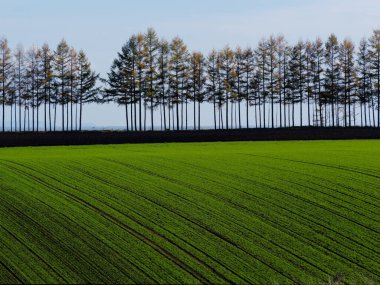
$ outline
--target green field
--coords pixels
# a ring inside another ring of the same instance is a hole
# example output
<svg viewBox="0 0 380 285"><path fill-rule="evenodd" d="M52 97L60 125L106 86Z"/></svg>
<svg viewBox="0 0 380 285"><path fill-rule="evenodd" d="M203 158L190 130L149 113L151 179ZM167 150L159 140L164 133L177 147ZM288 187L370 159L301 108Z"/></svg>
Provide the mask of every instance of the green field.
<svg viewBox="0 0 380 285"><path fill-rule="evenodd" d="M343 272L345 284L380 284L380 141L319 141L315 142L253 142L59 147L23 148L0 149L0 283L178 283L327 284L338 274Z"/></svg>

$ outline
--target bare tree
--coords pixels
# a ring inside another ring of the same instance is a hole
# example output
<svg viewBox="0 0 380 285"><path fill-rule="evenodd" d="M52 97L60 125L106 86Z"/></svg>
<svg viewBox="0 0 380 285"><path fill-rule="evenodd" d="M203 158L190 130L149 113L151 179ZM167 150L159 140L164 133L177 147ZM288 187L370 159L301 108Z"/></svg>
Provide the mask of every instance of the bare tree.
<svg viewBox="0 0 380 285"><path fill-rule="evenodd" d="M380 72L380 29L376 30L375 29L372 36L369 40L370 46L371 47L370 52L371 71L371 75L373 87L372 87L376 95L377 99L377 126L380 127Z"/></svg>
<svg viewBox="0 0 380 285"><path fill-rule="evenodd" d="M0 41L0 83L1 93L2 115L2 131L5 132L5 106L9 98L8 97L12 91L12 79L13 75L12 66L12 57L10 48L9 48L7 39L3 38Z"/></svg>
<svg viewBox="0 0 380 285"><path fill-rule="evenodd" d="M68 104L70 95L70 49L66 41L62 40L58 45L54 55L55 83L57 86L57 92L58 90L57 99L60 105L61 103L62 119L62 131L65 131L65 108L64 110L65 104ZM68 120L67 116L66 120Z"/></svg>

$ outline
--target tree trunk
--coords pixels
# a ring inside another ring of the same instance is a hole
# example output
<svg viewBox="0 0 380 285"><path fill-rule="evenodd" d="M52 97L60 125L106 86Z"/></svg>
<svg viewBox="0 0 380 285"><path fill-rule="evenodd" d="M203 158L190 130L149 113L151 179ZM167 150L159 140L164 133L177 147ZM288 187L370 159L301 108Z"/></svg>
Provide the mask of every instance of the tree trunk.
<svg viewBox="0 0 380 285"><path fill-rule="evenodd" d="M239 125L239 129L241 129L241 101L239 98L238 105L238 111Z"/></svg>
<svg viewBox="0 0 380 285"><path fill-rule="evenodd" d="M216 114L216 101L215 94L213 94L213 103L214 119L214 126L215 130L217 129Z"/></svg>
<svg viewBox="0 0 380 285"><path fill-rule="evenodd" d="M259 96L257 96L259 100L257 101L259 101L258 103L259 115L258 114L259 121L259 125L261 129L262 127L262 121L261 106L261 97L258 93L257 95Z"/></svg>
<svg viewBox="0 0 380 285"><path fill-rule="evenodd" d="M126 124L126 128L128 132L129 130L129 124L128 109L128 105L126 100L125 102L125 112ZM80 131L81 129L81 122L80 124ZM81 113L80 116L81 118ZM82 104L80 105L82 106ZM82 107L80 108L82 109Z"/></svg>
<svg viewBox="0 0 380 285"><path fill-rule="evenodd" d="M163 87L162 93L163 91L162 100L163 116L164 129L166 132L167 127L166 122L166 115L165 100L165 87Z"/></svg>
<svg viewBox="0 0 380 285"><path fill-rule="evenodd" d="M147 115L147 105L145 100L144 103L144 131L146 131L146 127Z"/></svg>
<svg viewBox="0 0 380 285"><path fill-rule="evenodd" d="M200 116L201 112L200 113L201 108L201 104L199 100L198 103L198 130L202 129L201 128L200 120Z"/></svg>
<svg viewBox="0 0 380 285"><path fill-rule="evenodd" d="M179 129L179 103L178 101L179 97L177 93L176 111L176 116L177 128L177 132Z"/></svg>
<svg viewBox="0 0 380 285"><path fill-rule="evenodd" d="M196 130L196 102L195 98L196 98L195 92L193 92L194 99L193 106L193 116L194 126L194 130ZM195 86L193 86L193 87L195 91Z"/></svg>
<svg viewBox="0 0 380 285"><path fill-rule="evenodd" d="M24 108L24 123L23 130L25 133L26 129L26 105Z"/></svg>
<svg viewBox="0 0 380 285"><path fill-rule="evenodd" d="M65 130L64 125L64 105L62 102L62 131L64 131Z"/></svg>
<svg viewBox="0 0 380 285"><path fill-rule="evenodd" d="M71 131L73 131L73 97L71 92L70 105L70 110L71 108L70 112L70 116L71 120L70 124L71 128Z"/></svg>
<svg viewBox="0 0 380 285"><path fill-rule="evenodd" d="M168 101L168 128L170 131L171 127L171 114L170 109L171 99L170 94L169 92Z"/></svg>
<svg viewBox="0 0 380 285"><path fill-rule="evenodd" d="M13 104L11 104L10 108L11 106L10 115L11 120L10 123L10 131L13 132Z"/></svg>
<svg viewBox="0 0 380 285"><path fill-rule="evenodd" d="M295 127L295 104L294 95L293 95L292 110L292 126Z"/></svg>
<svg viewBox="0 0 380 285"><path fill-rule="evenodd" d="M83 107L82 98L80 99L80 103L79 118L79 131L82 131L82 117ZM128 128L128 120L127 122L127 130Z"/></svg>
<svg viewBox="0 0 380 285"><path fill-rule="evenodd" d="M186 96L185 101L185 128L187 131L188 127L188 100Z"/></svg>
<svg viewBox="0 0 380 285"><path fill-rule="evenodd" d="M141 96L142 98L141 89L141 85L139 88L139 130L142 131L142 104L141 106L142 102L142 100Z"/></svg>
<svg viewBox="0 0 380 285"><path fill-rule="evenodd" d="M228 131L229 127L229 116L228 111L229 113L228 104L228 92L226 92L226 128Z"/></svg>

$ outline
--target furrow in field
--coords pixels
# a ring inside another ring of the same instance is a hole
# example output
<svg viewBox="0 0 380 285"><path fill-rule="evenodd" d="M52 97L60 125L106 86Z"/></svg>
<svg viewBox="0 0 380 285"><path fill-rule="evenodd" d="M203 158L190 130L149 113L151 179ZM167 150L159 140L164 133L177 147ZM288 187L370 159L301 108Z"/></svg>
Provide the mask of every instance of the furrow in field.
<svg viewBox="0 0 380 285"><path fill-rule="evenodd" d="M321 203L309 198L305 195L298 194L275 187L272 186L273 189L291 197L302 201L306 205L311 206L313 215L319 217L319 219L325 219L326 224L329 224L331 222L326 217L334 217L334 220L339 219L338 227L343 229L344 228L347 230L353 225L358 233L351 233L351 236L347 236L350 232L346 230L344 236L355 242L364 246L361 242L361 234L365 232L368 237L372 237L371 241L375 243L374 245L379 244L377 238L376 238L380 232L375 228L370 225L364 224L352 217L346 214L341 213L338 209L327 206ZM294 182L290 182L290 185L293 186L293 189L296 189L295 184L304 188L309 188L304 185ZM268 183L272 183L270 179L263 177L261 178ZM288 182L284 178L283 183ZM330 215L325 215L326 212Z"/></svg>
<svg viewBox="0 0 380 285"><path fill-rule="evenodd" d="M298 174L288 178L293 177L293 180L297 180L300 178L306 177L310 178L315 177L319 180L326 181L326 177L319 177L313 176L314 171L319 170L315 168L311 170L306 173L306 169L302 168L305 173L297 172L292 172L290 165L285 165L279 169L273 165L272 161L255 161L249 160L244 162L251 165L255 172L249 172L245 168L241 168L241 172L239 174L240 178L243 174L248 177L251 176L258 176L259 173L262 173L262 176L266 176L270 175L271 179L273 177L274 183L277 178L280 183L282 179L288 177L284 173L290 172ZM335 180L334 183L330 181L331 182L330 186L341 186L345 187L347 191L344 194L351 198L351 202L363 201L367 204L359 204L358 207L368 206L368 204L373 206L374 210L378 211L379 206L374 202L374 196L367 197L364 200L360 197L353 195L358 193L358 189L348 188L343 185ZM362 182L361 186L368 184L368 180L367 182ZM271 171L265 171L262 169L267 169ZM331 194L336 194L334 190ZM235 167L239 168L240 164ZM338 199L342 197L340 196L336 198ZM222 174L227 175L227 172ZM211 168L210 171L214 171ZM237 176L233 176L237 178Z"/></svg>
<svg viewBox="0 0 380 285"><path fill-rule="evenodd" d="M374 218L372 223L362 224L360 221L349 218L351 212L357 213L359 215L354 215L354 218L367 221L367 219L363 219L363 214L365 217L365 211L359 212L351 208L349 208L340 204L338 204L328 201L334 205L331 207L327 207L327 205L322 204L323 199L318 198L318 205L322 208L328 211L333 211L336 215L347 218L351 222L356 223L361 226L369 229L374 232L378 233L377 229L374 226L373 222L377 222ZM294 179L291 180L284 177L280 178L285 187L288 182L292 185L300 186L303 193L305 193L304 189L305 190L311 190L309 194L301 196L312 197L311 194L320 192L320 190L312 187L308 185L304 179L300 178L296 180ZM292 192L296 193L296 188L292 187ZM274 170L278 170L277 168L267 167ZM295 173L294 171L288 170L288 172ZM300 180L306 183L299 183ZM310 202L314 203L313 201L309 199ZM285 170L281 170L282 172L286 172ZM335 191L332 188L331 191ZM369 216L368 219L372 219ZM270 180L263 178L268 181ZM342 210L346 209L346 211Z"/></svg>
<svg viewBox="0 0 380 285"><path fill-rule="evenodd" d="M51 264L44 259L40 253L35 243L41 243L37 236L34 235L35 232L34 229L35 224L31 223L29 226L26 222L31 222L29 218L22 212L15 208L13 204L11 206L5 198L7 197L3 191L3 197L1 197L1 203L2 207L1 212L7 213L7 218L3 220L1 225L3 233L3 235L8 235L13 242L22 246L25 252L29 252L33 258L37 258L36 259L35 263L42 265L42 267L36 266L37 267L30 266L29 271L36 276L44 276L47 271L52 278L52 279L44 281L49 282L61 282L65 281L64 277L51 266ZM28 231L28 236L22 235L23 230ZM28 242L31 240L35 242L32 243Z"/></svg>
<svg viewBox="0 0 380 285"><path fill-rule="evenodd" d="M347 167L319 163L315 162L298 160L286 158L282 158L273 156L266 156L254 154L248 154L251 156L270 159L275 160L283 161L287 161L292 163L296 163L315 166L325 168L330 168L336 170L350 172L350 173L355 175L359 174L361 175L368 176L371 178L380 179L380 176L375 174L367 173L359 169L358 168L354 170L354 169ZM375 199L380 200L379 196L370 196Z"/></svg>
<svg viewBox="0 0 380 285"><path fill-rule="evenodd" d="M69 197L74 201L81 204L86 205L88 208L93 210L104 217L125 230L131 235L145 243L151 247L156 251L194 277L198 280L204 283L209 283L209 281L195 270L179 259L167 250L153 241L153 240L148 237L141 234L137 231L132 228L125 223L117 219L111 215L94 205L89 203L82 198L77 196L73 194L57 188L53 187L38 177L33 175L29 173L24 172L24 174L29 176L36 181L38 181L42 184L51 189L59 192ZM7 161L8 163L12 163L29 170L30 172L34 172L34 170L24 165L15 162ZM45 172L44 176L54 180L68 187L72 187L71 186L50 176L49 177ZM37 175L40 173L36 173Z"/></svg>
<svg viewBox="0 0 380 285"><path fill-rule="evenodd" d="M184 217L185 216L178 215L178 213L177 212L173 212L172 209L170 209L166 207L162 204L158 204L157 201L153 200L148 197L140 195L137 192L136 195L140 198L142 198L152 203L152 204L168 210L168 211L173 213L192 223L193 224L195 224L204 230L205 230L211 233L210 230L189 219ZM134 209L130 208L128 210L133 212L133 210ZM102 180L101 178L97 177L95 178L101 180ZM107 184L111 184L110 183L106 181L105 183ZM135 214L139 215L142 216L136 212L135 213ZM212 234L216 236L215 232L214 234L213 232ZM121 188L123 190L127 188ZM151 188L152 191L155 189ZM204 254L205 254L203 251L201 252ZM130 188L129 191L132 191ZM118 187L121 187L119 186L115 185ZM179 197L177 196L177 198L181 198ZM212 257L210 256L209 256L210 258ZM144 212L143 210L142 212ZM167 230L166 228L165 230ZM192 246L194 246L193 244ZM236 274L235 272L234 274Z"/></svg>
<svg viewBox="0 0 380 285"><path fill-rule="evenodd" d="M260 176L263 180L264 180L266 185L270 187L274 190L279 191L289 196L289 195L296 199L300 199L309 203L310 205L310 203L318 208L318 204L317 204L309 199L304 199L302 195L298 197L298 196L291 192L288 192L273 186L274 183L273 183L272 179L265 178L266 174L264 174ZM236 175L230 174L231 177L232 175L236 182L240 179L244 179L249 180L253 183L255 183L259 185L258 183L259 182L247 177L245 178ZM349 218L346 219L350 221L355 223L355 221L353 221ZM331 212L333 210L331 209L326 209L326 210ZM375 231L376 232L377 231L371 228L371 232ZM228 175L227 173L223 173L224 176ZM342 216L339 212L337 215ZM256 178L260 177L256 175L255 175ZM365 227L367 226L363 225L361 226ZM261 186L265 186L263 185L261 184ZM257 188L260 189L261 187ZM211 171L213 170L208 170Z"/></svg>
<svg viewBox="0 0 380 285"><path fill-rule="evenodd" d="M130 255L119 246L117 246L113 243L109 242L109 240L98 236L99 236L99 232L90 232L91 228L87 228L85 224L81 224L74 220L69 216L61 212L60 213L65 219L65 221L71 224L81 228L82 232L80 234L83 240L87 241L88 244L94 243L93 249L99 248L103 250L103 251L97 251L97 254L105 259L107 263L112 265L117 271L112 270L112 280L123 280L124 276L117 277L121 271L123 273L128 272L129 279L124 282L133 282L138 283L143 281L145 283L155 283L159 282L152 277L153 276L148 276L146 272L141 268L139 263L137 266L137 259L134 263L130 261L136 259ZM37 198L39 201L48 207L53 211L56 209L51 206L45 203ZM73 226L74 229L69 231L74 234L78 234ZM126 258L122 258L119 253L122 252ZM106 255L104 252L104 249L108 250ZM141 278L141 275L144 275L144 278ZM66 228L70 230L70 227ZM107 272L111 272L108 269ZM109 229L109 225L107 228ZM105 257L109 256L109 258Z"/></svg>
<svg viewBox="0 0 380 285"><path fill-rule="evenodd" d="M191 256L196 259L202 264L208 268L211 271L215 273L221 278L222 278L226 281L228 281L229 280L225 277L219 274L211 267L209 265L198 258L195 257L191 252L187 251L180 247L180 249L184 251ZM115 186L115 185L110 183L109 181L104 180L104 177L94 176L94 174L90 174L87 172L83 172L83 170L79 169L78 170L84 175L86 175L95 180L100 181L106 185L108 185ZM134 213L139 216L143 216L135 211L133 211L133 208L126 208L126 204L121 206L127 210L124 214L130 217L130 212L134 212ZM174 241L168 240L168 241L174 245ZM156 232L156 234L160 235L163 239L164 238L162 235ZM117 184L116 187L120 188ZM122 188L121 188L121 190L126 190ZM107 200L109 200L109 197L107 197ZM116 203L119 200L115 200ZM138 204L134 204L135 207ZM126 213L128 212L129 214Z"/></svg>
<svg viewBox="0 0 380 285"><path fill-rule="evenodd" d="M3 241L2 241L0 245L0 284L22 284L26 283L27 279L22 276L22 273L17 269L15 267L12 263L13 263L13 261L9 261L5 253L5 251L6 251L10 252L11 250L7 247ZM15 258L15 254L11 257Z"/></svg>
<svg viewBox="0 0 380 285"><path fill-rule="evenodd" d="M380 208L378 143L374 141L338 142L287 142L170 144L40 148L0 149L0 259L0 281L17 277L20 283L68 282L73 283L167 283L300 284L323 284L339 272L345 273L345 284L375 284L380 281L379 220Z"/></svg>
<svg viewBox="0 0 380 285"><path fill-rule="evenodd" d="M261 173L264 177L269 175L275 180L276 178L280 182L283 177L284 172L291 172L289 165L287 165L278 169L271 164L273 163L266 161L267 162L262 161L258 162L250 160L242 161L241 164L251 165L250 168L243 167L235 162L240 160L237 158L231 162L233 168L239 169L239 175L230 172L222 171L218 170L217 175L223 175L223 177L228 177L232 176L237 179L245 176L250 177L250 176L254 177ZM363 206L373 206L373 212L375 212L377 216L379 206L373 201L373 197L367 197L364 199L353 194L358 193L357 189L350 188L346 188L347 192L337 192L348 196L352 203L358 202L361 203L356 206L364 211L366 211ZM187 161L181 161L181 165L187 165L192 168L197 169L203 169L204 172L199 172L203 177L202 173L207 173L208 170L213 172L217 171L214 167L213 169L207 168L202 168L202 161L197 161L197 164L191 163ZM313 173L309 173L293 172L296 173L293 177L297 180L306 177L315 177L319 180L320 179L326 180L326 177L319 177L313 176ZM340 184L335 181L335 184L330 185L338 185L344 187L345 185ZM341 199L345 196L337 195L337 200ZM336 194L335 191L331 191L330 195ZM220 164L216 163L218 165L223 165L223 161L220 161ZM263 169L270 169L270 171L263 171ZM165 158L165 160L170 160L170 158ZM365 204L359 202L359 201L363 201ZM360 185L363 186L364 182ZM366 186L369 183L365 183Z"/></svg>
<svg viewBox="0 0 380 285"><path fill-rule="evenodd" d="M234 180L233 182L236 182L242 179L247 179L251 182L257 183L259 181L255 181L249 178L246 178L232 174L229 175L226 173L219 172L218 174L223 176L224 177L229 176L229 177L233 176ZM272 183L265 183L266 187L271 187L273 188L271 189L278 190L278 187L274 188L272 187ZM298 197L297 195L293 195L295 199L303 199L303 201L305 201L303 196ZM310 200L310 204L311 202L314 206L316 205L318 209L320 204L316 204L314 201ZM211 169L206 169L206 171L211 172L216 171ZM309 186L301 185L302 188L310 188ZM259 176L257 172L255 176L257 179ZM294 181L289 180L288 182L295 184L294 183ZM376 230L372 228L370 228L370 230L376 232ZM208 177L203 177L201 173L202 178L204 179L208 179ZM223 183L227 183L229 181L223 180ZM347 218L350 222L357 222L355 221L351 220ZM262 174L261 177L265 177L265 173ZM223 185L225 184L219 183L219 182L215 180L215 182ZM326 209L327 211L331 211L331 209ZM186 170L189 171L193 171L190 169ZM365 227L367 226L359 224L362 226ZM337 213L337 215L342 215L339 213ZM263 178L267 181L269 180L267 179ZM289 194L294 194L290 192L289 192ZM259 188L254 191L261 189ZM180 170L183 171L183 169ZM285 181L287 181L286 178ZM262 185L260 186L265 186L263 185Z"/></svg>
<svg viewBox="0 0 380 285"><path fill-rule="evenodd" d="M119 259L116 264L112 259L118 259L118 253L115 251L109 252L100 249L104 249L104 243L100 242L94 234L86 231L83 226L72 220L60 212L56 213L54 209L36 197L32 199L31 195L19 197L23 200L15 201L15 203L22 209L39 221L32 221L33 227L37 229L39 234L43 232L44 236L40 237L46 239L50 242L52 240L51 231L59 240L53 240L52 244L59 244L64 245L68 243L67 247L65 251L71 250L70 245L73 240L78 244L76 248L86 249L87 255L90 256L93 264L95 260L99 267L108 272L112 273L114 280L123 280L131 282L131 279L127 279L118 272L123 272L127 269L132 272L137 276L142 274L137 274L139 270L136 266L132 265L135 269L131 268L131 263L126 263ZM54 227L48 229L44 228L38 223L54 225ZM22 201L26 201L29 196L29 204L33 205L28 210L28 206L22 203ZM66 211L70 205L61 200L58 202L67 206ZM13 191L12 198L21 194ZM61 232L65 232L65 236L61 238L59 237ZM49 213L49 219L45 218L44 213ZM65 267L70 267L71 264L66 264ZM108 277L104 277L104 282L106 281ZM83 217L83 212L79 214ZM145 279L146 283L150 279ZM12 200L9 196L8 200ZM56 254L54 256L60 256ZM72 250L77 251L77 249Z"/></svg>
<svg viewBox="0 0 380 285"><path fill-rule="evenodd" d="M322 194L321 198L325 195L329 198L333 198L336 203L342 202L338 205L345 207L346 204L355 209L362 211L358 214L362 215L368 213L368 218L372 219L377 222L378 214L380 206L379 206L373 201L373 197L365 197L368 199L364 199L360 196L353 195L358 189L338 182L329 180L327 177L313 174L314 168L310 172L303 168L303 172L291 169L287 166L273 166L271 163L261 164L256 163L250 163L262 169L268 169L270 173L289 173L292 175L285 175L285 177L293 177L297 179L287 180L290 181L303 181L318 186L318 188L313 188L312 194ZM368 185L368 182L364 182L360 181L360 185ZM274 174L274 178L279 179L284 179L284 175L278 178Z"/></svg>
<svg viewBox="0 0 380 285"><path fill-rule="evenodd" d="M313 218L312 219L308 218L307 219L308 221L313 223L315 227L316 226L319 226L327 230L323 231L328 234L331 233L337 234L338 235L330 238L332 242L336 242L339 246L339 247L343 246L344 247L348 250L352 252L355 247L355 252L354 250L355 255L358 254L363 255L363 249L358 252L356 252L357 248L357 245L362 246L365 248L368 248L368 254L363 256L367 259L373 259L373 248L372 250L362 243L357 239L353 239L340 231L338 231L332 228L333 227L328 227L324 224L322 224ZM288 205L285 210L290 212L290 208L291 208L298 211L292 211L295 215L299 216L303 214L304 218L308 216L308 213L304 211L304 209L296 204L294 204L290 199L287 203L291 203L291 207L287 204ZM338 243L336 239L336 237L338 237L341 236L345 239L349 241L354 243L354 247L353 247L349 245L344 245L346 242L345 243L343 239L343 244L341 239ZM276 206L280 206L279 204Z"/></svg>
<svg viewBox="0 0 380 285"><path fill-rule="evenodd" d="M46 265L55 264L58 269L62 265L66 268L70 268L77 276L81 275L85 277L86 273L85 268L88 268L88 279L82 280L69 279L75 282L90 282L94 273L98 272L97 276L102 276L104 283L107 278L100 272L100 268L94 267L93 257L96 252L92 247L87 248L85 242L79 243L82 237L76 236L74 244L70 242L73 238L71 237L69 242L67 242L67 237L59 238L57 233L70 231L67 226L59 227L59 224L50 220L54 213L49 213L49 219L45 219L43 212L33 209L39 205L31 200L29 202L34 207L29 207L24 200L16 200L17 196L13 191L12 196L4 197L9 201L13 201L11 206L8 203L6 212L10 213L14 213L14 219L8 220L11 222L10 227L14 228L15 224L11 221L17 221L21 219L23 223L18 225L18 229L15 233L22 233L23 231L28 233L28 237L21 237L24 239L23 244L28 247L32 254L38 257ZM61 259L68 253L72 259L73 256L77 261L82 260L81 265L85 267L80 271L70 262L69 258ZM87 257L76 254L78 248L86 248L87 253ZM49 253L49 262L42 259L41 254L47 256L46 253ZM53 229L47 229L43 224L48 224L53 225ZM38 253L31 249L29 245L37 247L35 249L42 252ZM51 268L52 272L56 271L55 268ZM38 219L44 223L40 223L35 219ZM15 208L16 204L21 209ZM78 247L72 247L77 243ZM60 245L58 247L53 245ZM50 251L54 249L54 252Z"/></svg>

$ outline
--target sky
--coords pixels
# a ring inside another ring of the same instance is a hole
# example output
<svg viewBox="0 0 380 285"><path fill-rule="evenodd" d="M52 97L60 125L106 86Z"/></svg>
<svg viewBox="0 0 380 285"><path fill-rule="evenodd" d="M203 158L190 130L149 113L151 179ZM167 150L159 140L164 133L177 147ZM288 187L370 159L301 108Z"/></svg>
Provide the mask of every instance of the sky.
<svg viewBox="0 0 380 285"><path fill-rule="evenodd" d="M254 46L264 37L281 34L291 43L301 39L314 39L319 36L324 39L334 32L340 39L349 38L358 43L363 36L369 37L374 29L380 29L380 0L233 0L72 0L59 1L55 0L0 0L1 13L0 22L0 36L6 37L13 48L20 44L27 48L33 45L39 46L46 42L54 49L63 37L76 49L83 49L91 60L93 68L104 77L114 58L124 42L134 33L143 32L149 27L153 27L160 36L169 40L175 36L183 38L190 50L198 50L207 54L212 48L220 49L227 45L234 47ZM115 126L123 124L123 109L110 105L86 106L85 122L100 126Z"/></svg>

